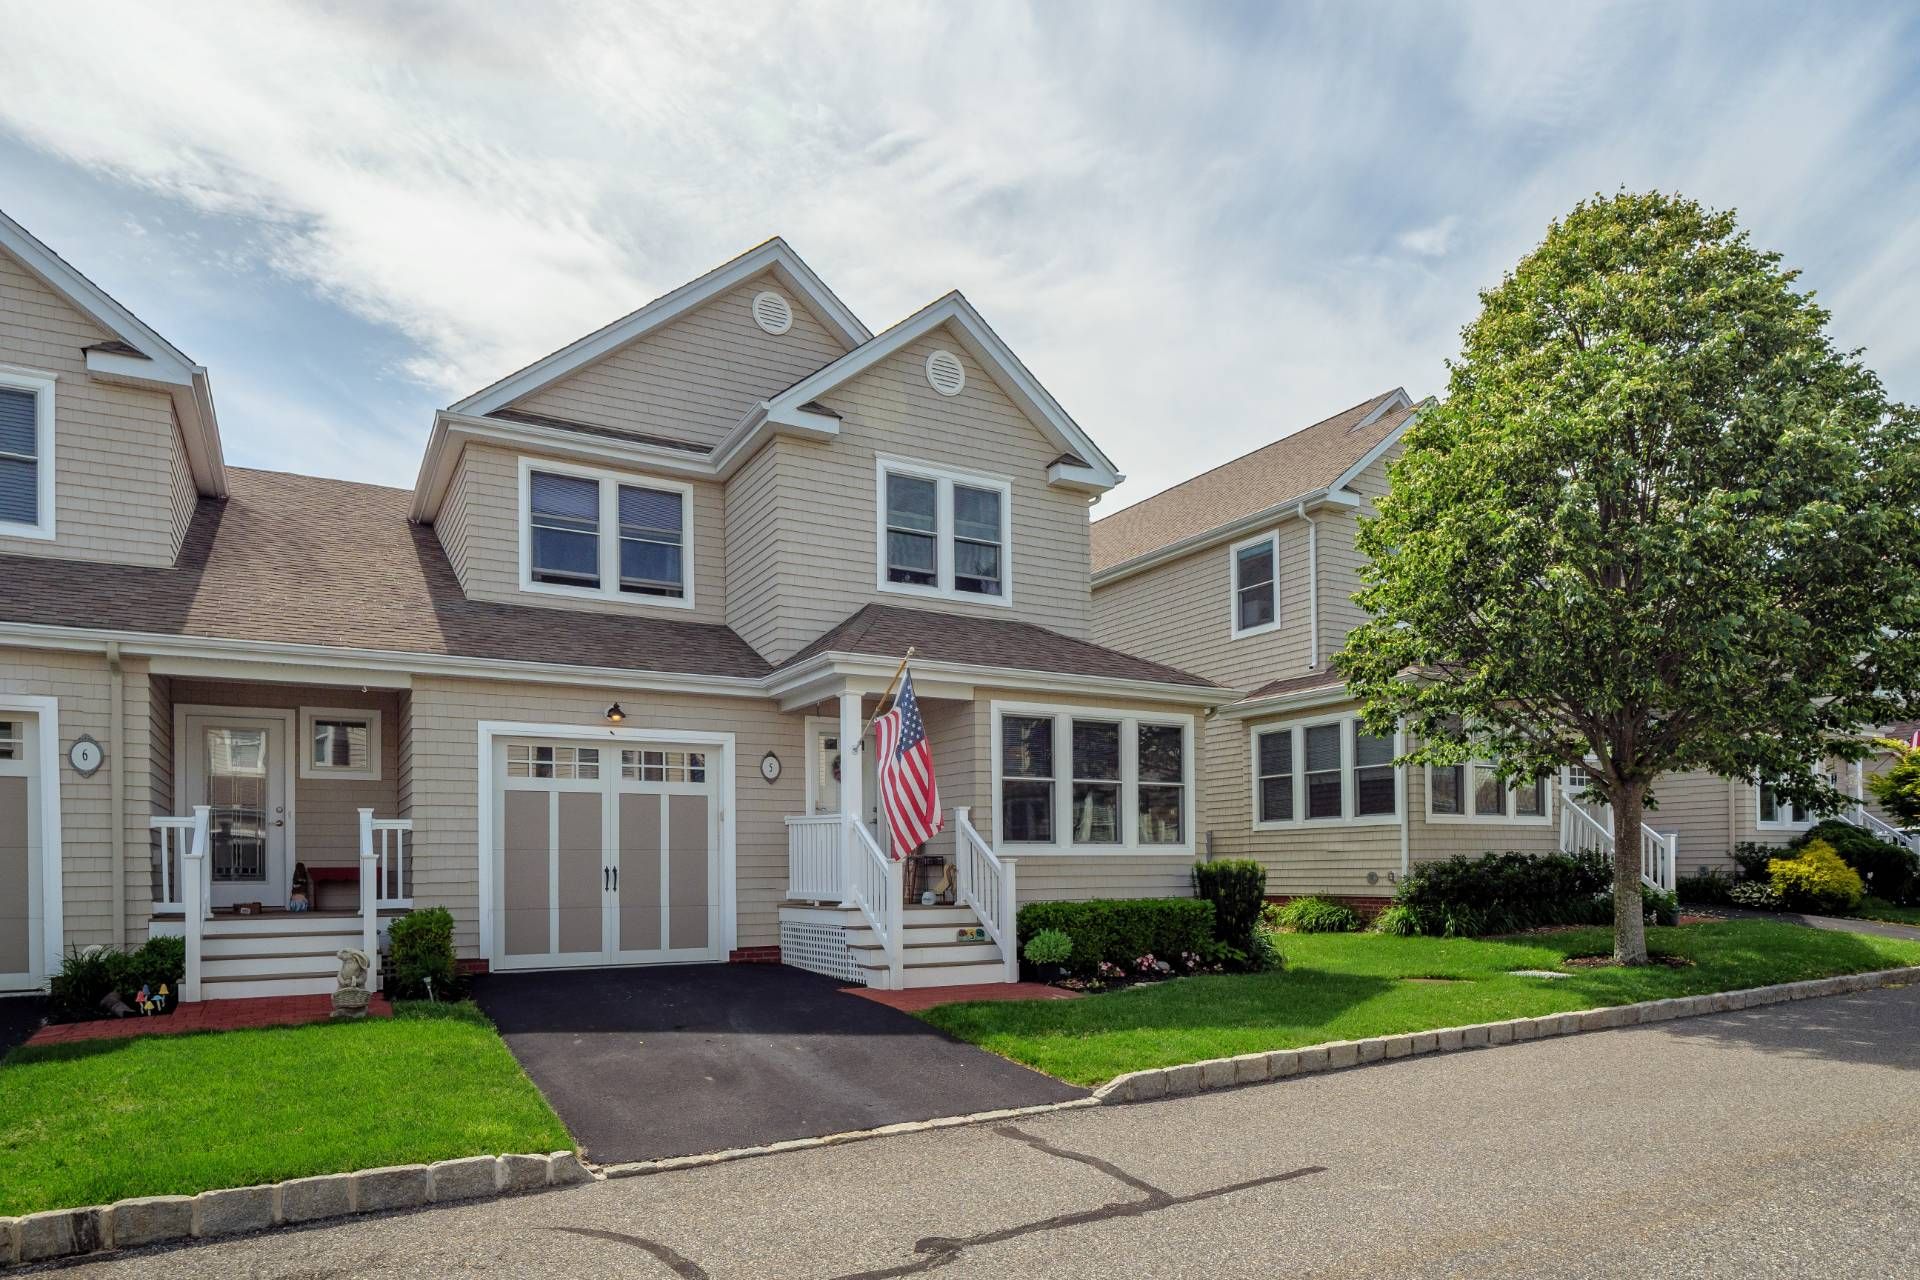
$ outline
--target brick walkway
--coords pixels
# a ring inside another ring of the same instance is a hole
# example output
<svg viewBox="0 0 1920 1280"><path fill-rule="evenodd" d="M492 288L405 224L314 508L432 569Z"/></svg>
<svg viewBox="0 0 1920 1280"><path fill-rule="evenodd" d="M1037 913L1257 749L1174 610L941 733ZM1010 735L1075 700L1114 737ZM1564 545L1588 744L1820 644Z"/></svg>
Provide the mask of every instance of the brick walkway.
<svg viewBox="0 0 1920 1280"><path fill-rule="evenodd" d="M1011 1001L1075 999L1080 993L1040 983L1021 982L980 984L898 990L877 990L859 986L843 988L847 992L902 1011L915 1012L941 1004L974 1001Z"/></svg>
<svg viewBox="0 0 1920 1280"><path fill-rule="evenodd" d="M181 1005L172 1015L128 1017L44 1026L27 1039L29 1045L63 1044L98 1039L122 1039L136 1036L286 1026L328 1021L331 1016L331 995L298 996L211 1000ZM367 1013L373 1017L391 1017L392 1008L384 995L373 995Z"/></svg>

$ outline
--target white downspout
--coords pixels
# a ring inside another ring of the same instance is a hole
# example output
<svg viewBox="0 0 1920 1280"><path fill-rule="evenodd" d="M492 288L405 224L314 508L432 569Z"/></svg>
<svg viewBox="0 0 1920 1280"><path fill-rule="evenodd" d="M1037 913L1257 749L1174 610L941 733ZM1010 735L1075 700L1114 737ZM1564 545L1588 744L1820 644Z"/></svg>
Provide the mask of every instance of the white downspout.
<svg viewBox="0 0 1920 1280"><path fill-rule="evenodd" d="M1410 870L1410 836L1411 814L1409 805L1408 766L1402 765L1397 768L1397 781L1401 819L1400 826L1400 876L1404 879ZM1396 729L1395 756L1405 754L1405 741L1404 720Z"/></svg>
<svg viewBox="0 0 1920 1280"><path fill-rule="evenodd" d="M1317 670L1319 653L1318 576L1317 541L1317 522L1307 513L1306 506L1303 501L1296 507L1296 514L1306 523L1308 531L1308 556L1309 670Z"/></svg>
<svg viewBox="0 0 1920 1280"><path fill-rule="evenodd" d="M110 640L105 647L110 679L108 767L112 818L110 848L111 865L110 885L113 901L112 936L115 948L125 950L127 943L127 879L125 826L126 822L124 696L124 679L119 642Z"/></svg>

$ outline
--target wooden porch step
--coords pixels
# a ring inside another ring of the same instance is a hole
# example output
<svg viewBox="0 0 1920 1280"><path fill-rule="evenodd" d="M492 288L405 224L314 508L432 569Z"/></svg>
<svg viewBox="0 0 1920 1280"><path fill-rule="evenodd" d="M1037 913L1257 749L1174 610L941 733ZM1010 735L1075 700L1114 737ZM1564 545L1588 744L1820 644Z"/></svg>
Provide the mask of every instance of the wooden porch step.
<svg viewBox="0 0 1920 1280"><path fill-rule="evenodd" d="M337 988L337 974L331 971L323 975L292 973L260 973L226 976L202 975L202 998L208 1000L251 998L264 996L321 995L331 994Z"/></svg>

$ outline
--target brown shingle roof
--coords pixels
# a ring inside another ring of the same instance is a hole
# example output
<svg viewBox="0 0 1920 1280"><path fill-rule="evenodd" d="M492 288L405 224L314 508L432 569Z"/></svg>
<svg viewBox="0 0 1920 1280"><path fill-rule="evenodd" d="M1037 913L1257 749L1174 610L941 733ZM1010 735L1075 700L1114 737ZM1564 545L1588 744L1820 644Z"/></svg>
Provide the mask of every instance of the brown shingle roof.
<svg viewBox="0 0 1920 1280"><path fill-rule="evenodd" d="M1218 528L1328 486L1411 415L1412 408L1396 408L1367 423L1368 416L1399 389L1375 397L1097 521L1091 526L1092 566L1094 573Z"/></svg>
<svg viewBox="0 0 1920 1280"><path fill-rule="evenodd" d="M821 653L836 652L900 658L911 645L927 660L1074 675L1212 687L1210 680L1028 623L1008 619L984 618L926 609L870 604L856 612L780 665L789 669Z"/></svg>
<svg viewBox="0 0 1920 1280"><path fill-rule="evenodd" d="M161 569L0 555L0 621L692 674L760 678L770 665L730 628L719 625L472 601L465 597L432 529L408 523L409 491L335 480L231 468L229 498L201 500L176 567Z"/></svg>
<svg viewBox="0 0 1920 1280"><path fill-rule="evenodd" d="M1249 702L1271 698L1287 694L1336 687L1343 683L1343 677L1329 668L1321 668L1307 674L1270 681L1251 692L1240 701Z"/></svg>
<svg viewBox="0 0 1920 1280"><path fill-rule="evenodd" d="M703 456L711 452L710 447L699 443L667 437L606 427L510 408L502 408L485 416L500 420L575 432L607 438L682 450Z"/></svg>

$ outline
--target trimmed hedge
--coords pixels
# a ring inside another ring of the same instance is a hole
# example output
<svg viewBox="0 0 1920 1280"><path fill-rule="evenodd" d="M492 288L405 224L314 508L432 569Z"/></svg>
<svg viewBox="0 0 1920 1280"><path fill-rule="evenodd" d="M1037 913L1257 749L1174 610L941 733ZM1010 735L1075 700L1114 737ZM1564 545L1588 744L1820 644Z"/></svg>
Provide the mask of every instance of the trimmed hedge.
<svg viewBox="0 0 1920 1280"><path fill-rule="evenodd" d="M1019 909L1017 931L1023 954L1026 943L1043 930L1057 930L1073 941L1067 968L1077 977L1094 977L1102 960L1131 970L1135 961L1146 954L1175 959L1184 953L1207 954L1214 941L1214 905L1206 900L1182 898L1072 901L1031 903Z"/></svg>
<svg viewBox="0 0 1920 1280"><path fill-rule="evenodd" d="M1812 840L1795 852L1788 850L1770 863L1770 886L1787 909L1822 913L1849 913L1858 908L1863 894L1863 878L1841 858L1831 845L1821 840Z"/></svg>
<svg viewBox="0 0 1920 1280"><path fill-rule="evenodd" d="M1258 862L1248 859L1228 859L1196 864L1191 871L1195 897L1211 902L1214 908L1214 934L1219 941L1243 952L1249 952L1265 901L1266 873Z"/></svg>
<svg viewBox="0 0 1920 1280"><path fill-rule="evenodd" d="M1861 876L1867 893L1893 904L1909 904L1920 900L1920 860L1906 850L1878 838L1861 828L1839 819L1827 819L1795 839L1783 853L1799 852L1815 841L1823 841L1835 851L1845 864Z"/></svg>
<svg viewBox="0 0 1920 1280"><path fill-rule="evenodd" d="M1475 936L1510 933L1543 926L1610 923L1612 916L1612 868L1600 857L1506 852L1416 864L1401 881L1394 899L1396 922L1414 932L1437 936Z"/></svg>
<svg viewBox="0 0 1920 1280"><path fill-rule="evenodd" d="M443 906L414 910L392 922L389 927L389 941L391 969L391 995L396 999L417 999L450 1000L456 998L460 985L453 942L454 922L449 912Z"/></svg>

